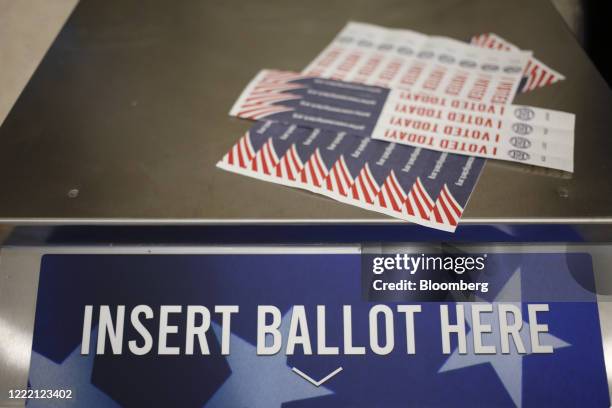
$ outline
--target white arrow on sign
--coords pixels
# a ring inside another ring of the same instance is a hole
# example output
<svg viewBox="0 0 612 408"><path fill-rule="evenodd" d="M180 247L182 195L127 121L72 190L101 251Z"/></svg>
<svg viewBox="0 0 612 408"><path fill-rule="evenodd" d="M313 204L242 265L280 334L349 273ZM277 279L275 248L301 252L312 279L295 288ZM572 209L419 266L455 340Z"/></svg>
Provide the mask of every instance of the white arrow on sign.
<svg viewBox="0 0 612 408"><path fill-rule="evenodd" d="M317 387L321 386L323 384L340 372L344 369L340 367L339 367L335 370L323 378L319 381L316 381L312 378L300 370L295 367L292 367L292 371L293 371L300 376Z"/></svg>

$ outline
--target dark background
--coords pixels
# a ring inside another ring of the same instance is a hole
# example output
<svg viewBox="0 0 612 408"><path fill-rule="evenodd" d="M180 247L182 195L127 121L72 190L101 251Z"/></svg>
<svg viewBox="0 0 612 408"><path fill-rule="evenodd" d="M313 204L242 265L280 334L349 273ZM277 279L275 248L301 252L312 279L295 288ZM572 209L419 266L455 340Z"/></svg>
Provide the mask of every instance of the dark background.
<svg viewBox="0 0 612 408"><path fill-rule="evenodd" d="M612 59L609 55L609 42L612 37L612 31L610 18L612 11L611 2L606 0L551 0L568 25L575 35L578 41L585 50L609 85L612 85Z"/></svg>

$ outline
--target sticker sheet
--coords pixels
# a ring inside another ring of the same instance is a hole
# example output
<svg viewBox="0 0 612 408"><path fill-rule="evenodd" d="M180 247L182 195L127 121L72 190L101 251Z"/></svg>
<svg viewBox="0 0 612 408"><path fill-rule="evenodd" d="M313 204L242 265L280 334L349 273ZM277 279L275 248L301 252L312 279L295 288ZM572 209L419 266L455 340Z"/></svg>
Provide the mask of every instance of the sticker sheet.
<svg viewBox="0 0 612 408"><path fill-rule="evenodd" d="M518 91L526 92L564 79L562 75L495 34L476 35L470 44L444 37L429 36L409 30L390 29L351 21L301 73L264 69L248 85L231 109L230 115L260 121L236 143L217 165L222 169L275 183L304 189L356 206L445 231L455 230L487 158L493 158L573 172L574 114L510 104Z"/></svg>
<svg viewBox="0 0 612 408"><path fill-rule="evenodd" d="M481 102L507 104L511 102L520 84L523 73L532 53L516 49L504 51L476 46L445 37L429 36L409 30L386 28L364 23L350 22L344 28L334 39L302 72L308 75L393 88L408 89L415 91L421 90L447 96L459 97Z"/></svg>
<svg viewBox="0 0 612 408"><path fill-rule="evenodd" d="M355 84L337 80L325 79L289 72L263 69L250 83L230 111L230 115L251 119L267 119L285 123L351 133L366 137L446 152L518 162L573 172L574 115L562 112L524 106L478 102L428 93Z"/></svg>
<svg viewBox="0 0 612 408"><path fill-rule="evenodd" d="M534 57L528 61L523 74L523 78L519 90L524 93L559 82L565 79L565 76L553 69ZM492 33L485 33L483 34L474 36L471 40L471 44L480 47L508 51L514 51L519 50L519 48L496 34Z"/></svg>
<svg viewBox="0 0 612 408"><path fill-rule="evenodd" d="M216 165L222 169L267 181L298 188L324 195L339 201L423 225L451 232L455 230L485 161L474 157L455 155L393 143L388 143L348 133L293 125L270 121L264 121L257 124L243 136Z"/></svg>

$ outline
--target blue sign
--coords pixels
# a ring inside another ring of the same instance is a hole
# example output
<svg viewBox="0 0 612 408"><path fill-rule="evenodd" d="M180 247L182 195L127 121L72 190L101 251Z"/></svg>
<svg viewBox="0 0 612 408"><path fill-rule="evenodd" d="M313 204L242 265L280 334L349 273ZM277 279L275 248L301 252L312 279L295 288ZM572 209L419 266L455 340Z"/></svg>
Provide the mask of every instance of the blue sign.
<svg viewBox="0 0 612 408"><path fill-rule="evenodd" d="M533 299L529 292L570 282L572 275L559 270L565 265L589 272L585 287L592 285L592 264L587 254L488 254L488 260L505 279L503 284L493 285L482 302L375 303L363 301L360 254L111 255L45 255L42 260L29 382L30 390L70 390L70 400L60 401L85 407L140 406L251 407L326 407L521 406L525 407L610 406L596 296L579 301L526 303L518 295ZM31 398L27 406L48 406L49 399ZM527 283L535 273L540 277L538 287Z"/></svg>

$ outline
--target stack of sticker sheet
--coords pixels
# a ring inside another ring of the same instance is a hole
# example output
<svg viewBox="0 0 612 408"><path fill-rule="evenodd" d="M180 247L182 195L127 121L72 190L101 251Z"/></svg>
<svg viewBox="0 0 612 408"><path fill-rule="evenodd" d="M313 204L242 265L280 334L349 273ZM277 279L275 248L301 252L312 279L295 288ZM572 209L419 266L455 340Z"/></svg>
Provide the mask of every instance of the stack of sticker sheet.
<svg viewBox="0 0 612 408"><path fill-rule="evenodd" d="M230 150L217 165L223 169L272 182L308 190L359 207L446 231L455 231L487 157L573 172L574 114L510 104L516 92L526 92L563 80L563 76L495 34L476 35L469 44L448 38L428 36L408 30L389 29L361 23L349 23L302 73L262 69L247 86L230 111L230 115L258 121Z"/></svg>

